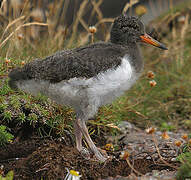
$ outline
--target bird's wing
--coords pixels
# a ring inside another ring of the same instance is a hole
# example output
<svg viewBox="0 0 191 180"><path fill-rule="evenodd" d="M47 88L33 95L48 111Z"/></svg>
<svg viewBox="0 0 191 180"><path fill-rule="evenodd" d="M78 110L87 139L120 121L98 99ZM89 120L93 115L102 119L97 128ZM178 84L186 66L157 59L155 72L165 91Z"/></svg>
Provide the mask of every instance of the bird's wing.
<svg viewBox="0 0 191 180"><path fill-rule="evenodd" d="M58 52L53 55L41 60L32 61L32 62L24 66L23 70L27 75L28 79L33 79L31 78L47 80L53 83L59 82L63 80L67 80L76 77L90 78L94 76L111 68L115 68L120 65L122 58L126 51L124 47L120 45L115 45L115 46L111 43L96 43L89 46L78 48L71 50L66 50Z"/></svg>

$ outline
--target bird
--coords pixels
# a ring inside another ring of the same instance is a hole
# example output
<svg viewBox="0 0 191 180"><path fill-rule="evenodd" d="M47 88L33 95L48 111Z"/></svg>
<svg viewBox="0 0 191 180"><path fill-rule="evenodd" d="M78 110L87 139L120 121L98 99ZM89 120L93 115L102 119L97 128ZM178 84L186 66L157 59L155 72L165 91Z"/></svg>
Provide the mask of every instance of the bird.
<svg viewBox="0 0 191 180"><path fill-rule="evenodd" d="M91 139L86 125L87 121L95 116L99 108L100 107L110 103L132 87L132 86L141 75L144 65L143 60L139 46L141 42L147 43L167 51L166 46L154 39L145 32L145 26L139 18L134 16L129 16L125 14L122 14L114 19L110 33L110 40L107 42L97 42L72 49L67 49L59 51L48 57L31 61L23 66L13 69L9 74L9 79L8 83L11 88L15 90L21 90L35 96L40 93L55 101L57 104L69 106L73 108L76 114L76 118L73 125L77 151L83 153L87 159L90 159L90 153L82 144L82 138L84 137L90 149L98 161L104 162L108 157L102 154Z"/></svg>

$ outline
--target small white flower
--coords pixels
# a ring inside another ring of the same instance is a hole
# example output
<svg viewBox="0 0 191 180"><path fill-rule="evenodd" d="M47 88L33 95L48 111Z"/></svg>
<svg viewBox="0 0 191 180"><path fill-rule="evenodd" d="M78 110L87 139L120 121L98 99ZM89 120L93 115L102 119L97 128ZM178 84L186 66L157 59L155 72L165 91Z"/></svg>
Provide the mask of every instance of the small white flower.
<svg viewBox="0 0 191 180"><path fill-rule="evenodd" d="M74 170L70 170L67 168L66 168L68 173L67 174L65 178L63 179L66 180L80 180L81 175L78 174L80 173Z"/></svg>

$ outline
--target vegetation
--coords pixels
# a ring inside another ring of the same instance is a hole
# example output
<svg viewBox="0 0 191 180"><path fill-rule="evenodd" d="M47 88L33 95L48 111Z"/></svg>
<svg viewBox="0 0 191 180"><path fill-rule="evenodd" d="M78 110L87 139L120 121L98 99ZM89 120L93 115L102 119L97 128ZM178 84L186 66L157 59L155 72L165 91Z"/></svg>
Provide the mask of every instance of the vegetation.
<svg viewBox="0 0 191 180"><path fill-rule="evenodd" d="M181 165L177 173L177 179L179 180L190 179L191 177L191 144L187 144L184 149L184 152L180 154L177 158L177 160L181 162Z"/></svg>
<svg viewBox="0 0 191 180"><path fill-rule="evenodd" d="M45 97L41 95L34 97L23 92L15 92L9 88L7 76L11 69L18 66L22 66L26 63L36 58L41 58L49 55L60 49L74 47L90 43L89 38L91 35L88 28L88 23L84 22L83 18L85 10L89 5L93 11L89 19L97 17L97 22L95 26L97 29L97 33L102 35L103 40L107 41L109 37L108 22L110 26L113 18L104 18L98 6L98 2L85 0L81 4L73 23L69 28L64 22L64 9L61 13L58 9L65 2L63 7L67 7L67 1L52 2L47 8L47 13L37 12L41 7L39 0L39 4L35 6L31 1L24 1L24 4L11 5L9 9L11 16L8 18L3 10L3 2L5 6L6 1L2 2L1 16L4 20L1 25L0 54L0 122L0 147L13 140L13 136L24 127L30 127L35 135L42 136L59 136L63 135L66 129L72 132L72 121L75 117L73 110L67 107L61 107ZM166 53L154 48L141 47L145 58L145 70L141 78L131 90L110 105L101 108L95 121L89 121L91 126L97 129L97 132L105 132L110 131L116 134L116 129L111 128L123 121L128 121L133 123L142 128L153 126L157 126L162 130L172 130L176 131L180 129L191 130L191 65L190 60L191 56L190 52L191 46L191 25L189 20L190 14L183 8L173 11L153 22L153 26L157 27L162 25L163 28L160 33L163 34L162 40L169 49ZM180 155L178 159L182 164L177 176L179 179L184 173L186 177L190 177L191 161L191 153L189 151ZM178 18L177 11L183 12L185 18L184 22L176 23ZM77 32L79 24L84 28L85 32ZM124 11L129 8L128 4L124 7ZM92 41L98 39L95 33L95 39L92 37ZM33 7L31 14L28 11ZM46 13L46 22L43 20ZM191 7L190 2L186 7ZM148 75L153 71L153 76ZM170 24L174 24L170 30ZM157 84L152 85L153 81Z"/></svg>
<svg viewBox="0 0 191 180"><path fill-rule="evenodd" d="M0 175L0 180L13 180L14 176L14 175L13 171L9 171L6 175L5 177L4 177Z"/></svg>
<svg viewBox="0 0 191 180"><path fill-rule="evenodd" d="M12 142L13 136L13 135L6 131L6 126L0 125L0 148L2 146L6 146L4 145L10 142Z"/></svg>

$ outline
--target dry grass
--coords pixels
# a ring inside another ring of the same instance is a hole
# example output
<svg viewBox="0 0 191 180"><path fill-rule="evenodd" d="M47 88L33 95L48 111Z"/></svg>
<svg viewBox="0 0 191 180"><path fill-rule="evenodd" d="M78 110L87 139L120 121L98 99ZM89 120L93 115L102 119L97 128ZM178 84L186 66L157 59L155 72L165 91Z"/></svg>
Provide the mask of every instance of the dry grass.
<svg viewBox="0 0 191 180"><path fill-rule="evenodd" d="M177 64L177 68L180 69L184 66L184 59L185 41L186 33L188 33L190 28L190 24L189 20L190 14L188 13L182 16L180 12L175 13L169 14L169 16L167 16L160 22L159 26L166 22L168 24L172 23L172 34L171 39L172 37L172 42L168 48L169 48L169 52L168 50L165 55L166 57L170 56L173 57ZM179 22L178 28L177 26L178 25L174 23L179 20L177 19L181 17L184 18L182 22Z"/></svg>
<svg viewBox="0 0 191 180"><path fill-rule="evenodd" d="M130 0L130 2L125 4L127 5L124 6L124 7L122 12L125 13L126 13L129 8L130 10L130 15L132 15L132 6L138 3L140 1L138 0Z"/></svg>
<svg viewBox="0 0 191 180"><path fill-rule="evenodd" d="M8 37L4 38L6 39L4 40L3 41L0 45L0 48L2 48L6 42L10 39L11 39L12 36L17 33L17 30L18 32L21 28L34 25L43 26L48 26L48 24L36 22L32 22L30 23L26 23L19 26L12 32L10 33Z"/></svg>
<svg viewBox="0 0 191 180"><path fill-rule="evenodd" d="M87 43L88 39L82 42L80 36L77 36L78 32L79 25L81 25L85 31L88 38L89 28L89 23L92 18L96 17L97 21L96 28L100 28L104 34L104 37L107 37L108 32L105 23L114 21L109 18L104 19L102 12L100 7L104 0L95 1L97 0L87 1L89 0L83 0L78 9L74 14L74 18L70 26L67 25L66 21L66 16L68 9L70 1L68 0L64 0L60 1L56 0L43 6L44 1L40 0L36 4L36 1L22 0L24 1L15 0L10 3L6 0L4 0L1 5L0 12L0 16L2 20L2 28L1 30L2 34L0 42L1 43L1 47L7 43L14 37L13 35L19 34L23 37L20 41L16 41L15 46L18 46L19 42L21 44L19 47L20 49L24 42L35 48L38 43L45 37L52 40L51 46L57 49L59 49L64 46L67 47L72 47L76 41L81 45ZM83 16L86 15L88 8L92 11L89 20L87 21L84 20ZM46 24L48 24L46 28L37 27ZM18 29L14 33L15 29Z"/></svg>
<svg viewBox="0 0 191 180"><path fill-rule="evenodd" d="M110 28L114 18L105 18L101 9L100 8L104 1L102 0L83 0L79 6L79 8L75 8L75 12L69 12L70 0L56 0L48 3L47 0L32 1L28 0L15 0L8 4L8 0L3 0L0 9L0 16L2 20L2 28L1 30L2 34L0 42L0 48L5 45L11 43L11 48L15 47L16 48L22 50L22 47L26 48L26 44L34 49L38 49L38 45L42 47L42 42L48 43L52 53L53 52L64 47L70 48L76 46L84 45L85 44L90 43L90 39L89 26L94 25L102 36L104 41L108 41L110 37ZM132 14L132 7L138 4L140 0L130 0L130 2L125 4L123 9L121 13L127 13ZM68 24L66 16L67 17L68 12L74 15L73 21ZM152 10L155 12L153 2L149 0L150 5ZM94 24L91 23L92 19L97 19L97 22ZM79 26L83 28L79 34ZM90 13L88 20L87 18L87 13ZM78 4L76 0L74 7ZM162 6L162 1L158 3ZM174 2L171 0L171 4ZM15 28L17 30L15 33ZM86 19L84 18L86 15Z"/></svg>

